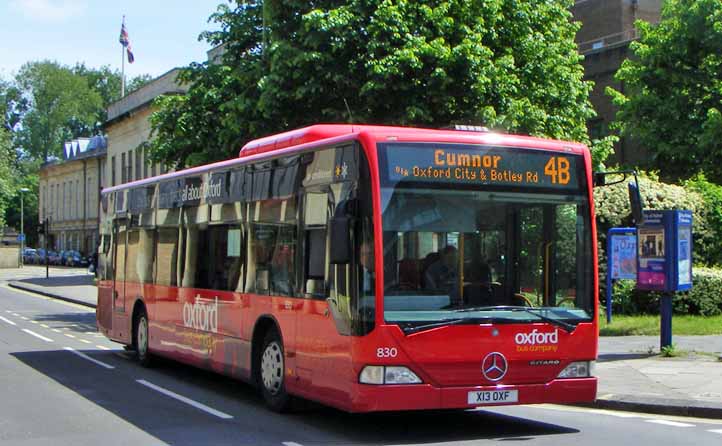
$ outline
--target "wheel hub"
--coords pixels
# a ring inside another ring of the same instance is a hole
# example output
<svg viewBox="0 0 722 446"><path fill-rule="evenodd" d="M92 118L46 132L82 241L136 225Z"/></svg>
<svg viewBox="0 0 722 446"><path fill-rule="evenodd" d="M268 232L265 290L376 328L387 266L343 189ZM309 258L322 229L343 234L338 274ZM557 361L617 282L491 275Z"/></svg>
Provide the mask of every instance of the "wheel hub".
<svg viewBox="0 0 722 446"><path fill-rule="evenodd" d="M280 391L283 381L284 364L283 361L283 353L279 344L275 340L266 346L261 359L261 375L264 387L270 394L275 395Z"/></svg>

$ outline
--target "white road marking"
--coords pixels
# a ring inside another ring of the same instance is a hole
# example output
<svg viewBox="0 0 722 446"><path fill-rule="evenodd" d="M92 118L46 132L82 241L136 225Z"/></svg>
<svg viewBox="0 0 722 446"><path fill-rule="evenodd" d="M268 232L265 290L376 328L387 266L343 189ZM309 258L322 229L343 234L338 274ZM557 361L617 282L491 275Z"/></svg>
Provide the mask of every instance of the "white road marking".
<svg viewBox="0 0 722 446"><path fill-rule="evenodd" d="M97 360L81 352L77 351L70 347L64 347L64 351L65 350L69 351L81 357L82 358L92 362L103 367L107 369L114 369L115 367L113 366Z"/></svg>
<svg viewBox="0 0 722 446"><path fill-rule="evenodd" d="M656 420L645 420L645 422L659 424L676 427L693 427L696 425L691 424L672 421L666 420L658 420L654 419Z"/></svg>
<svg viewBox="0 0 722 446"><path fill-rule="evenodd" d="M48 325L44 324L40 324L42 327L47 328L49 329L50 327Z"/></svg>
<svg viewBox="0 0 722 446"><path fill-rule="evenodd" d="M27 321L28 320L30 319L24 316L20 316L20 318Z"/></svg>
<svg viewBox="0 0 722 446"><path fill-rule="evenodd" d="M29 334L47 342L54 342L52 339L45 337L30 330L26 329L23 329L21 330Z"/></svg>
<svg viewBox="0 0 722 446"><path fill-rule="evenodd" d="M108 348L100 345L96 345L97 348L103 350L111 350Z"/></svg>
<svg viewBox="0 0 722 446"><path fill-rule="evenodd" d="M78 341L88 344L91 344L91 342L83 339L78 339Z"/></svg>
<svg viewBox="0 0 722 446"><path fill-rule="evenodd" d="M15 312L11 313L13 314L13 316L19 317L21 316L17 313L13 313Z"/></svg>
<svg viewBox="0 0 722 446"><path fill-rule="evenodd" d="M75 336L71 334L65 333L64 335L70 338L75 338Z"/></svg>
<svg viewBox="0 0 722 446"><path fill-rule="evenodd" d="M57 329L53 329L51 330L57 333L61 333L61 330Z"/></svg>
<svg viewBox="0 0 722 446"><path fill-rule="evenodd" d="M281 443L285 446L304 446L298 443L289 441L290 442L283 442Z"/></svg>
<svg viewBox="0 0 722 446"><path fill-rule="evenodd" d="M40 323L34 320L29 321L34 324L38 324Z"/></svg>
<svg viewBox="0 0 722 446"><path fill-rule="evenodd" d="M224 419L230 419L234 418L233 416L217 410L188 398L156 385L144 380L135 380L139 383L156 391L190 405L215 416Z"/></svg>
<svg viewBox="0 0 722 446"><path fill-rule="evenodd" d="M712 430L708 430L708 432L720 434L722 434L722 429L710 429Z"/></svg>
<svg viewBox="0 0 722 446"><path fill-rule="evenodd" d="M12 311L10 310L6 310L6 312L12 314Z"/></svg>
<svg viewBox="0 0 722 446"><path fill-rule="evenodd" d="M4 317L0 316L0 320L1 320L11 325L17 325L14 322Z"/></svg>

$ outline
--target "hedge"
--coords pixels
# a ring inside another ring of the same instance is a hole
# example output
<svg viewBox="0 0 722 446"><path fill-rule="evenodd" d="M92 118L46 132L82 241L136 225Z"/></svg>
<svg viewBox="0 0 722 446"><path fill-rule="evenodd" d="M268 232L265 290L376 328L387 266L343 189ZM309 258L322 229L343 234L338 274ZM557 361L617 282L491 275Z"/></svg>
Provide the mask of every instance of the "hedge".
<svg viewBox="0 0 722 446"><path fill-rule="evenodd" d="M706 268L693 268L693 286L691 291L676 293L673 299L673 310L675 314L689 315L713 316L722 314L722 269ZM636 290L634 281L624 280L615 282L612 298L612 307L613 313L630 315L651 314L659 314L659 299L662 294L655 292L649 292ZM603 294L599 294L603 304Z"/></svg>

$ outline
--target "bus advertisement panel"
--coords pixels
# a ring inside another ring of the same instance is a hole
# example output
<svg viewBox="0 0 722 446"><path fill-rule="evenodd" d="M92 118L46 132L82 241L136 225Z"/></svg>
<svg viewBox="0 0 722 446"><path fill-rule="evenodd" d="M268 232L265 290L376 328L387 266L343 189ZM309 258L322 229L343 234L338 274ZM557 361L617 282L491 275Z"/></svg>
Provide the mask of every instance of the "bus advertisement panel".
<svg viewBox="0 0 722 446"><path fill-rule="evenodd" d="M589 151L577 144L487 133L367 126L328 125L310 127L250 142L236 159L104 189L98 326L108 337L133 347L143 364L156 354L256 383L271 409L282 410L296 397L312 399L351 412L479 407L487 405L593 401L597 383L591 369L597 353L596 246L590 188Z"/></svg>

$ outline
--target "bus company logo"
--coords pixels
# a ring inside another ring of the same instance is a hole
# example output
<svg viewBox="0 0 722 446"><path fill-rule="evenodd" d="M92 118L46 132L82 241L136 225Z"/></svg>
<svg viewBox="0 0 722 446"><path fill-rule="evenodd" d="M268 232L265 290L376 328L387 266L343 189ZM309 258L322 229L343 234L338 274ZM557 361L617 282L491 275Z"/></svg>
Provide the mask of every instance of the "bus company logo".
<svg viewBox="0 0 722 446"><path fill-rule="evenodd" d="M494 382L500 381L506 374L508 369L508 364L504 355L498 352L492 352L485 357L482 363L482 372L484 377L488 380Z"/></svg>
<svg viewBox="0 0 722 446"><path fill-rule="evenodd" d="M217 333L218 321L218 299L216 296L213 302L204 302L200 301L200 295L196 295L194 303L186 302L183 306L183 322L185 327L190 328Z"/></svg>
<svg viewBox="0 0 722 446"><path fill-rule="evenodd" d="M556 329L552 332L541 332L535 329L528 333L517 333L514 338L516 346L516 350L519 352L538 352L557 351L558 337L558 329Z"/></svg>

